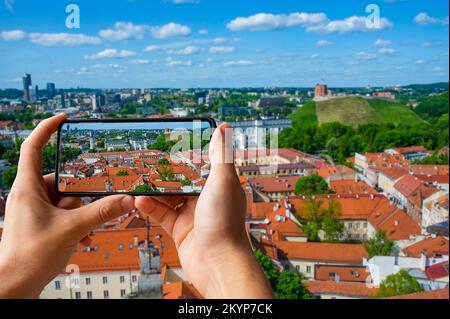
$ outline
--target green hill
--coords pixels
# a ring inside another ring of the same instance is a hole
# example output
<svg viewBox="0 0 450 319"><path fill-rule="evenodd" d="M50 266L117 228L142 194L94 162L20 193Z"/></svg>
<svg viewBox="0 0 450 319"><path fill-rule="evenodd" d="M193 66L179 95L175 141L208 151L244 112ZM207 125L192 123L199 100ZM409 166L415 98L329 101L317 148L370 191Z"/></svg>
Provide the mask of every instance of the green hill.
<svg viewBox="0 0 450 319"><path fill-rule="evenodd" d="M355 127L364 124L375 123L373 124L391 123L396 125L402 123L413 124L417 124L425 122L421 118L406 106L402 104L379 99L366 99L359 97L343 97L324 101L307 103L292 116L294 123L305 125L321 124L333 122L338 122L344 125Z"/></svg>

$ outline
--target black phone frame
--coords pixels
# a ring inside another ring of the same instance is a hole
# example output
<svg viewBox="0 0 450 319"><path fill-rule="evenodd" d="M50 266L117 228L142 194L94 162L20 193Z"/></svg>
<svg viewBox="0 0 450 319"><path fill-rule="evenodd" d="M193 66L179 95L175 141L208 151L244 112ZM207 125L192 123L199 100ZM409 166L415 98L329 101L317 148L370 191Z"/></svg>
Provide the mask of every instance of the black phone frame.
<svg viewBox="0 0 450 319"><path fill-rule="evenodd" d="M56 156L55 179L55 190L56 194L62 197L90 197L95 198L116 195L121 195L144 196L152 197L169 196L198 197L202 193L139 193L117 192L99 192L81 193L61 192L58 187L59 177L60 148L61 144L61 131L63 126L67 124L96 123L165 123L194 122L199 121L204 122L208 122L214 131L217 127L217 122L212 118L205 117L195 118L189 117L191 118L166 118L144 119L71 119L67 119L59 124L57 134L57 149Z"/></svg>

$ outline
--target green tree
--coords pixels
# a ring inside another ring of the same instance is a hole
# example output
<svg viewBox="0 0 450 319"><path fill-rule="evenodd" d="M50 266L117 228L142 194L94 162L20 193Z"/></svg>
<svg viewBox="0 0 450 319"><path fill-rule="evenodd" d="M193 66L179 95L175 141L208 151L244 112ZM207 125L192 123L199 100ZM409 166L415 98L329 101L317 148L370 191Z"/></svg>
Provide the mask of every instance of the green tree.
<svg viewBox="0 0 450 319"><path fill-rule="evenodd" d="M279 271L277 270L272 262L268 256L264 254L259 250L255 250L255 255L266 277L271 285L272 289L275 291L277 287L279 275Z"/></svg>
<svg viewBox="0 0 450 319"><path fill-rule="evenodd" d="M397 273L389 276L381 283L380 288L378 292L373 298L384 298L396 296L407 295L423 291L423 289L417 280L411 276L406 270L401 270Z"/></svg>
<svg viewBox="0 0 450 319"><path fill-rule="evenodd" d="M325 240L334 242L339 241L344 229L344 225L338 219L342 211L341 205L335 201L329 201L327 206L323 207L325 202L311 198L310 198L305 201L305 206L297 211L296 215L303 225L303 230L310 241L320 241L320 231L325 232Z"/></svg>
<svg viewBox="0 0 450 319"><path fill-rule="evenodd" d="M160 166L158 169L158 173L163 181L173 181L174 179L174 171L172 167L166 166Z"/></svg>
<svg viewBox="0 0 450 319"><path fill-rule="evenodd" d="M158 166L165 166L170 165L170 161L166 158L163 158L158 161Z"/></svg>
<svg viewBox="0 0 450 319"><path fill-rule="evenodd" d="M364 245L367 252L369 256L369 258L371 258L375 256L390 256L394 247L394 242L386 238L386 232L382 230L378 230L373 238L368 240Z"/></svg>
<svg viewBox="0 0 450 319"><path fill-rule="evenodd" d="M272 262L268 256L264 254L259 250L255 250L255 255L260 265L274 292L277 299L308 299L313 298L302 281L306 278L302 274L288 270L279 271Z"/></svg>
<svg viewBox="0 0 450 319"><path fill-rule="evenodd" d="M154 191L148 184L145 184L137 186L133 192L134 193L155 193L155 189Z"/></svg>
<svg viewBox="0 0 450 319"><path fill-rule="evenodd" d="M17 166L13 166L4 170L2 180L3 178L3 184L9 188L11 188L13 184L17 174Z"/></svg>
<svg viewBox="0 0 450 319"><path fill-rule="evenodd" d="M166 135L162 134L158 136L155 142L151 145L149 147L150 150L159 150L163 152L169 152L175 143L171 141L167 141L165 136Z"/></svg>
<svg viewBox="0 0 450 319"><path fill-rule="evenodd" d="M279 273L278 283L276 288L275 293L277 299L310 299L313 297L309 292L306 287L302 282L305 278L302 274L289 270L284 270Z"/></svg>
<svg viewBox="0 0 450 319"><path fill-rule="evenodd" d="M115 175L119 177L127 176L131 175L127 172L129 171L120 171Z"/></svg>
<svg viewBox="0 0 450 319"><path fill-rule="evenodd" d="M330 193L328 185L324 179L319 175L316 174L308 176L299 179L296 184L295 189L295 195L304 195L308 196L320 194L326 194Z"/></svg>
<svg viewBox="0 0 450 319"><path fill-rule="evenodd" d="M54 172L56 163L56 158L57 148L55 145L49 144L45 146L44 146L42 150L42 170L44 174L48 174Z"/></svg>
<svg viewBox="0 0 450 319"><path fill-rule="evenodd" d="M11 149L8 149L2 153L2 159L6 160L10 163L13 164L17 164L18 160L18 154L15 150Z"/></svg>

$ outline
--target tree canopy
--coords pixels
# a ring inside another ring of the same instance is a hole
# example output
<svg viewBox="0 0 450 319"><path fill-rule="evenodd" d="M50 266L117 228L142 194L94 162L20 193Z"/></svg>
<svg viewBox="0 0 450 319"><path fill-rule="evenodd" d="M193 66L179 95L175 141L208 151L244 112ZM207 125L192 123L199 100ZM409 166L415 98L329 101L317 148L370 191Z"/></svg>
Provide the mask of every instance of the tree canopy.
<svg viewBox="0 0 450 319"><path fill-rule="evenodd" d="M389 276L381 283L380 288L378 292L373 298L384 298L403 295L407 295L423 291L423 289L417 280L410 275L406 270L401 270L397 273Z"/></svg>
<svg viewBox="0 0 450 319"><path fill-rule="evenodd" d="M327 182L319 175L316 174L304 177L303 177L298 180L295 187L295 195L303 195L307 196L323 194L328 194L330 191Z"/></svg>
<svg viewBox="0 0 450 319"><path fill-rule="evenodd" d="M386 236L386 232L381 230L378 230L373 238L369 239L364 245L367 252L369 256L369 258L371 258L375 256L391 256L392 252L393 249L395 245L393 241L389 240Z"/></svg>

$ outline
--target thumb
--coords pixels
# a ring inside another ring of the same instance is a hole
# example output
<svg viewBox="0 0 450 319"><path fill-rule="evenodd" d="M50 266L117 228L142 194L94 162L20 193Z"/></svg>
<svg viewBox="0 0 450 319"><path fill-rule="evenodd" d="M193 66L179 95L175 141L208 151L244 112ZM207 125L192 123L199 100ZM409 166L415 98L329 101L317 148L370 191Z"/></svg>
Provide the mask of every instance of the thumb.
<svg viewBox="0 0 450 319"><path fill-rule="evenodd" d="M135 199L131 196L118 195L104 198L93 203L78 210L77 224L82 236L98 227L99 226L113 219L130 212L135 209Z"/></svg>
<svg viewBox="0 0 450 319"><path fill-rule="evenodd" d="M225 166L230 169L234 169L233 146L232 140L233 132L232 128L228 124L224 123L217 128L214 133L211 140L210 144L209 155L211 167L211 171L215 170L216 168Z"/></svg>

